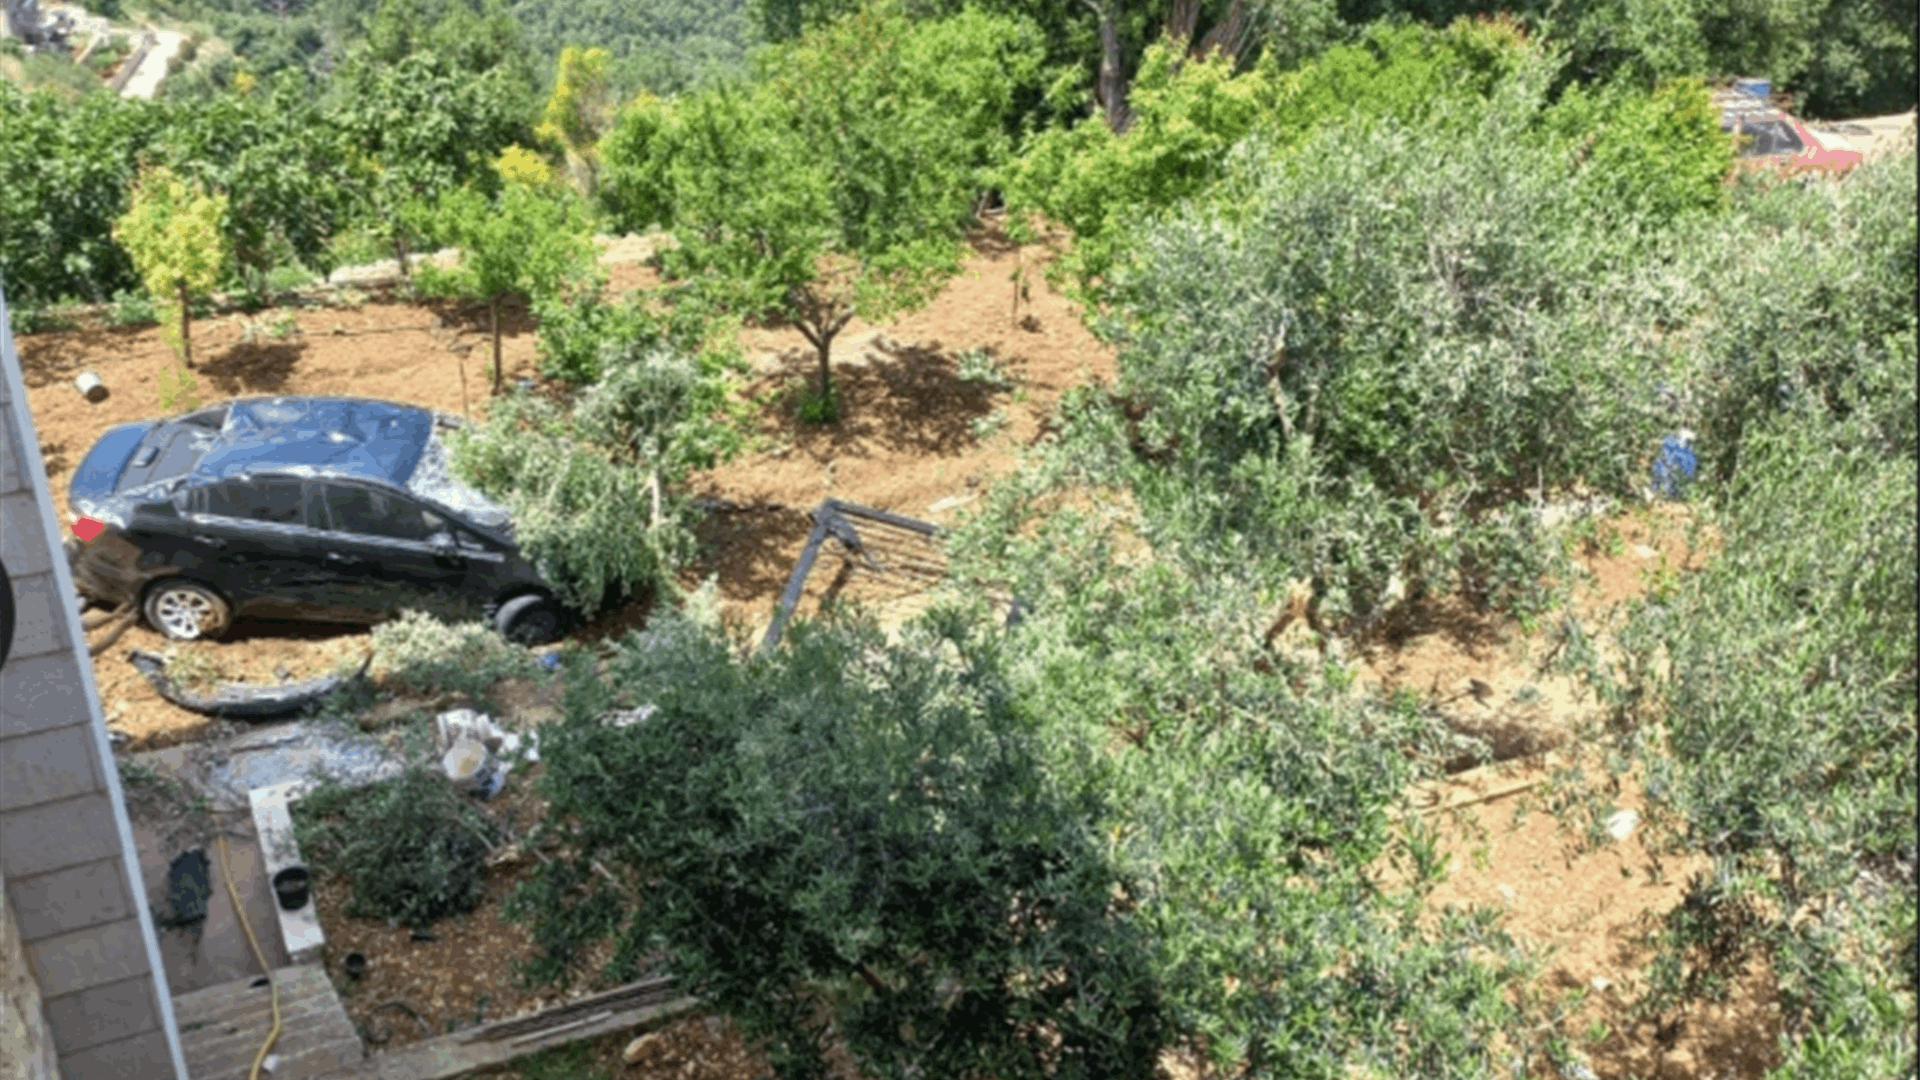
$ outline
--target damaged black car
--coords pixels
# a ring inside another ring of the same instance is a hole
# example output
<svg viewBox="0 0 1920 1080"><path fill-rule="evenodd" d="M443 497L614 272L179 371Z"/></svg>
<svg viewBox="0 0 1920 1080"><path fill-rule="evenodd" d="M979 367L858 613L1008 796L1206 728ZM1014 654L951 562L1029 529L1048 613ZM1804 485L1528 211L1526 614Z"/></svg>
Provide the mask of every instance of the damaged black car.
<svg viewBox="0 0 1920 1080"><path fill-rule="evenodd" d="M150 625L175 640L216 637L240 618L374 623L416 608L452 621L486 618L508 640L537 645L559 638L567 619L551 588L517 546L508 512L452 476L442 434L459 421L416 406L357 398L277 397L235 400L173 418L122 425L105 433L78 467L70 490L74 538L67 547L77 587L88 600L108 606L137 605Z"/></svg>

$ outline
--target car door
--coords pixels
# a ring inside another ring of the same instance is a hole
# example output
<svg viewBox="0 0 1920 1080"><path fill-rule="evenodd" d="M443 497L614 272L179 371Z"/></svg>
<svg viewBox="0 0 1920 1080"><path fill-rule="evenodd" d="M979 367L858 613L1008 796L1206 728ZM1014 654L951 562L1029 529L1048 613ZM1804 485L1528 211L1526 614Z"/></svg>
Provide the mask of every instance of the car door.
<svg viewBox="0 0 1920 1080"><path fill-rule="evenodd" d="M441 514L422 505L409 495L384 486L346 481L326 481L324 499L329 526L329 557L360 603L388 617L409 609L423 610L450 619L480 618L484 589L476 588L475 551L460 544L455 527Z"/></svg>
<svg viewBox="0 0 1920 1080"><path fill-rule="evenodd" d="M224 592L235 607L235 612L269 617L324 618L334 604L327 591L327 575L317 558L319 552L307 520L308 496L299 477L234 477L194 488L187 494L184 536L187 572Z"/></svg>

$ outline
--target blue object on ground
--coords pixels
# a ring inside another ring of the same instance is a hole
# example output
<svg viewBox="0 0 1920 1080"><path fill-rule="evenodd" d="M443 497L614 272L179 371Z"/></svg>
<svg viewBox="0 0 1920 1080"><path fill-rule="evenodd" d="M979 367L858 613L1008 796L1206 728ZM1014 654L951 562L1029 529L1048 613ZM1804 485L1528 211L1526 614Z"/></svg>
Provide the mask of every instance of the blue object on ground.
<svg viewBox="0 0 1920 1080"><path fill-rule="evenodd" d="M1734 89L1740 93L1759 98L1765 98L1771 95L1770 80L1765 78L1744 78L1735 80Z"/></svg>
<svg viewBox="0 0 1920 1080"><path fill-rule="evenodd" d="M1680 433L1665 437L1652 465L1653 491L1660 496L1676 499L1684 498L1686 491L1696 476L1698 463L1690 434Z"/></svg>
<svg viewBox="0 0 1920 1080"><path fill-rule="evenodd" d="M538 662L544 667L550 670L558 669L560 665L560 657L558 653L549 652L539 656Z"/></svg>

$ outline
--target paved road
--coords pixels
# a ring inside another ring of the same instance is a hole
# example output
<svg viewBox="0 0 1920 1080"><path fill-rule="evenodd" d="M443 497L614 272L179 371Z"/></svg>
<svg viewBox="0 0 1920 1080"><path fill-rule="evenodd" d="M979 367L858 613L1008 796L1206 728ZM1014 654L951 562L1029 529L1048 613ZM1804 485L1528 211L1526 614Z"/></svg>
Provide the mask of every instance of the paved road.
<svg viewBox="0 0 1920 1080"><path fill-rule="evenodd" d="M156 43L148 51L138 68L126 83L122 91L123 97L152 99L167 75L171 60L179 51L184 39L183 35L170 31L152 31Z"/></svg>

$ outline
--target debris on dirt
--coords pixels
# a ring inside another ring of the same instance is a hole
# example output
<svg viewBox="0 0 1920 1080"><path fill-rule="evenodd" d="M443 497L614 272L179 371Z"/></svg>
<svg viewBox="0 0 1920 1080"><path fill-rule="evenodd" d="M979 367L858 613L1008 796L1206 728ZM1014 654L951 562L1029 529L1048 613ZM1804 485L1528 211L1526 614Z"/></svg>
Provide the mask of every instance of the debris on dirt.
<svg viewBox="0 0 1920 1080"><path fill-rule="evenodd" d="M257 726L236 738L194 746L188 756L198 766L200 786L225 806L247 807L249 790L326 776L350 787L359 787L401 772L404 764L373 740L342 725L297 721Z"/></svg>

